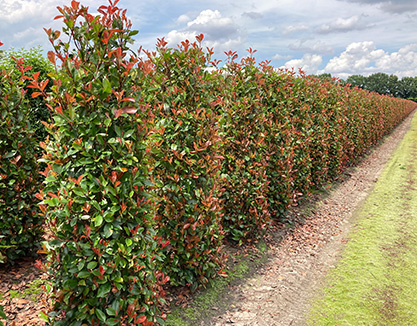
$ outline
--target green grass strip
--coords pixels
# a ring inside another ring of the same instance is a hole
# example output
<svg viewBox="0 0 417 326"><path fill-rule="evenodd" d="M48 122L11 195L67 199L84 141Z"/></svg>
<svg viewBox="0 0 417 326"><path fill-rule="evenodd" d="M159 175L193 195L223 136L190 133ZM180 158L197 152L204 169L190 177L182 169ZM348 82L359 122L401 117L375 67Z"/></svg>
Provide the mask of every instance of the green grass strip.
<svg viewBox="0 0 417 326"><path fill-rule="evenodd" d="M325 287L315 300L307 320L307 325L397 325L417 325L417 114L413 119L411 127L387 164L373 190L356 216L355 224L338 264L328 274Z"/></svg>

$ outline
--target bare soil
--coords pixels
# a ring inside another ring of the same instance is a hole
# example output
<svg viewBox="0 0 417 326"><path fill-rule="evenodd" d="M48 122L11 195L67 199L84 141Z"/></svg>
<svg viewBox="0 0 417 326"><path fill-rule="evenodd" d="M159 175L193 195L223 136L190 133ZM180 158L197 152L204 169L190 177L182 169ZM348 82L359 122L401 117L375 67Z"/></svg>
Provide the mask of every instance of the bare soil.
<svg viewBox="0 0 417 326"><path fill-rule="evenodd" d="M344 178L325 195L312 196L301 205L293 210L289 219L295 224L292 228L278 228L276 233L268 241L270 260L254 276L237 286L230 287L230 293L226 294L225 298L228 302L226 310L222 309L217 316L201 322L201 325L222 326L228 325L241 326L305 325L306 314L309 310L311 301L322 284L327 271L334 266L337 261L348 234L354 223L354 213L358 208L373 188L385 164L410 127L413 113L406 119L378 146L355 168L350 169L345 173Z"/></svg>

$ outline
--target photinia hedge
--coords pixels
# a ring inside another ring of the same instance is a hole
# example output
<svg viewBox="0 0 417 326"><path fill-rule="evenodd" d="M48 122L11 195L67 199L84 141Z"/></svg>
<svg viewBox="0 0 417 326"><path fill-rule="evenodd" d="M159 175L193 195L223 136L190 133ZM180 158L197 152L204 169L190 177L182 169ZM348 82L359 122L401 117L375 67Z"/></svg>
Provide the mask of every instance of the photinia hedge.
<svg viewBox="0 0 417 326"><path fill-rule="evenodd" d="M262 229L270 222L270 214L267 196L269 185L267 178L267 168L269 160L267 138L268 113L262 103L263 94L259 91L259 87L264 81L254 64L254 60L252 56L255 51L250 50L250 55L239 64L236 62L237 54L231 51L227 53L226 67L220 76L220 82L217 88L218 95L221 100L217 110L221 116L220 125L223 141L224 162L222 172L225 177L223 186L225 190L222 197L224 213L223 224L225 231L233 240L238 241L249 236L253 236L255 231Z"/></svg>
<svg viewBox="0 0 417 326"><path fill-rule="evenodd" d="M210 52L205 53L201 47L202 35L194 42L185 41L176 49L167 49L165 39L158 40L156 53L147 52L147 59L143 63L139 72L142 77L137 79L138 86L141 90L141 100L150 107L155 117L155 135L157 143L153 152L154 164L152 176L156 186L155 193L158 203L157 213L159 234L170 243L164 261L164 269L171 278L171 283L175 285L191 285L193 289L199 284L204 284L220 270L222 265L220 252L223 238L221 204L220 200L221 192L222 141L219 134L218 117L216 111L217 99L211 88L216 77L208 72L206 68L210 57Z"/></svg>
<svg viewBox="0 0 417 326"><path fill-rule="evenodd" d="M415 103L368 92L342 84L335 80L325 80L307 76L301 70L298 75L293 71L275 69L264 61L257 65L253 57L254 50L249 49L250 56L242 59L240 63L236 63L237 54L233 52L226 53L228 58L218 81L217 93L221 94L222 101L219 110L223 113L220 125L222 130L225 158L223 165L223 172L226 176L225 191L222 198L224 203L224 230L236 240L258 232L268 224L271 218L283 219L289 207L297 204L298 199L309 194L312 190L336 179L347 166L354 164L375 144L416 107Z"/></svg>
<svg viewBox="0 0 417 326"><path fill-rule="evenodd" d="M23 59L15 59L15 67L9 71L0 70L0 262L11 262L21 256L28 255L39 245L43 231L43 219L39 214L39 210L36 204L35 194L40 190L41 180L38 170L37 153L39 147L36 142L34 126L30 122L30 107L26 92L23 88L24 78L31 67L25 65Z"/></svg>
<svg viewBox="0 0 417 326"><path fill-rule="evenodd" d="M60 31L46 30L54 49L48 53L48 57L57 67L56 72L50 75L54 83L51 93L46 94L36 74L32 77L30 87L38 89L32 96L44 96L48 101L48 106L53 113L54 122L46 125L52 137L42 144L45 153L42 161L46 164L44 189L36 195L41 201L40 206L53 237L46 246L49 252L49 259L46 267L53 277L52 286L54 310L46 317L52 325L150 325L163 322L158 311L165 295L161 285L169 280L161 271L161 251L163 246L154 226L155 204L148 190L151 185L148 152L148 137L153 127L148 121L151 111L136 102L137 94L132 79L132 69L138 61L136 54L128 54L128 46L136 32L130 31L131 24L124 11L111 2L108 6L100 6L98 16L91 15L86 7L73 0L70 7L58 8L61 14L55 19L62 19L65 26L63 30L69 41L60 40Z"/></svg>

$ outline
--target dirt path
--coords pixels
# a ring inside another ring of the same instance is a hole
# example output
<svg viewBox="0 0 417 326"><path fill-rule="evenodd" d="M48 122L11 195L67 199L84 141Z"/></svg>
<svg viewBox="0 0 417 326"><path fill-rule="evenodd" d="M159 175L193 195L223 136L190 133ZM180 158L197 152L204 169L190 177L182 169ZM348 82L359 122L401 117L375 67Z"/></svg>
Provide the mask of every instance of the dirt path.
<svg viewBox="0 0 417 326"><path fill-rule="evenodd" d="M232 297L227 312L209 321L202 322L201 325L213 325L217 326L230 325L242 326L267 325L305 325L305 313L310 309L310 301L315 292L321 284L329 268L333 267L337 260L341 248L352 225L352 216L354 212L361 204L373 188L384 166L410 126L414 112L402 124L396 128L384 142L379 146L356 168L349 172L350 177L339 185L336 189L332 190L329 196L318 203L317 207L306 214L306 210L301 208L292 214L303 217L304 223L299 223L283 235L282 240L272 243L270 252L271 258L267 265L255 276L239 287L234 287L228 296Z"/></svg>

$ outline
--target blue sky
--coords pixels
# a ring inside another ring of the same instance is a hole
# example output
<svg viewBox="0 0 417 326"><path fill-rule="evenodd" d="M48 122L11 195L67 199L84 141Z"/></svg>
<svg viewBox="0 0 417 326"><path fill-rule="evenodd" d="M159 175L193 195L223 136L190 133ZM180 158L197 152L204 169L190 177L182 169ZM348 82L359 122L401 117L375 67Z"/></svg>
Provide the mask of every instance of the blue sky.
<svg viewBox="0 0 417 326"><path fill-rule="evenodd" d="M326 72L344 79L353 74L369 75L378 71L399 76L417 76L417 0L399 0L395 1L379 0L243 0L236 1L218 0L193 1L181 0L146 0L120 0L118 6L126 9L133 23L133 28L139 30L134 47L142 46L147 49L153 49L158 38L165 37L171 47L187 38L192 39L202 32L205 36L203 45L214 47L216 59L225 59L224 51L230 50L237 51L240 57L245 56L249 47L257 50L255 56L258 62L269 59L274 67L303 68L307 73L314 74ZM45 50L51 50L43 27L59 29L59 23L52 20L58 13L55 7L70 4L71 0L1 0L0 13L0 41L4 43L2 50L28 48L39 45ZM85 0L80 3L87 5L93 13L101 5L108 3L104 0Z"/></svg>

